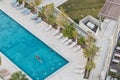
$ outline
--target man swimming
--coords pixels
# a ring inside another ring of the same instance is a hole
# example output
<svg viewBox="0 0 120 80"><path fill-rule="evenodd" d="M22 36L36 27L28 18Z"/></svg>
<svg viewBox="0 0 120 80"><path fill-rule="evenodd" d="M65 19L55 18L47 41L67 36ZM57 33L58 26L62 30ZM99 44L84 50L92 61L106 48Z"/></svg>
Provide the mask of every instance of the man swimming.
<svg viewBox="0 0 120 80"><path fill-rule="evenodd" d="M36 59L41 62L42 62L42 61L38 55L36 55Z"/></svg>

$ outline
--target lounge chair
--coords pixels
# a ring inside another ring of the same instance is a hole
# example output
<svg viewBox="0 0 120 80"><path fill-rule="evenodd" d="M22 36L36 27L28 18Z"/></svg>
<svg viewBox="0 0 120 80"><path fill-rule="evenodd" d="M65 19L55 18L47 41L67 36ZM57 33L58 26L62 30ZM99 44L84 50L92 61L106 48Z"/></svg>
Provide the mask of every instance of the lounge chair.
<svg viewBox="0 0 120 80"><path fill-rule="evenodd" d="M27 10L29 9L25 8L20 12L23 14L26 12L27 12Z"/></svg>
<svg viewBox="0 0 120 80"><path fill-rule="evenodd" d="M0 70L0 74L2 77L6 77L6 76L10 75L10 72L6 71L8 70L4 68L5 69Z"/></svg>
<svg viewBox="0 0 120 80"><path fill-rule="evenodd" d="M72 51L76 52L80 50L81 48L80 44L79 46L78 46Z"/></svg>
<svg viewBox="0 0 120 80"><path fill-rule="evenodd" d="M76 68L79 69L84 69L85 67L85 65L77 65Z"/></svg>
<svg viewBox="0 0 120 80"><path fill-rule="evenodd" d="M119 63L119 60L115 59L113 59L112 62L117 63Z"/></svg>
<svg viewBox="0 0 120 80"><path fill-rule="evenodd" d="M24 8L24 7L23 3L22 5L19 6L15 9L19 10Z"/></svg>
<svg viewBox="0 0 120 80"><path fill-rule="evenodd" d="M117 57L120 57L120 54L118 53L119 54L115 53L116 58Z"/></svg>
<svg viewBox="0 0 120 80"><path fill-rule="evenodd" d="M31 20L34 20L38 18L37 15L38 14L34 14L31 18Z"/></svg>
<svg viewBox="0 0 120 80"><path fill-rule="evenodd" d="M106 80L111 80L111 76L107 76Z"/></svg>
<svg viewBox="0 0 120 80"><path fill-rule="evenodd" d="M24 13L22 14L26 15L30 14L30 9L29 9Z"/></svg>
<svg viewBox="0 0 120 80"><path fill-rule="evenodd" d="M59 39L63 37L63 33L59 33L61 34L57 36L56 39Z"/></svg>
<svg viewBox="0 0 120 80"><path fill-rule="evenodd" d="M17 0L11 0L13 1L9 4L14 5L17 3Z"/></svg>
<svg viewBox="0 0 120 80"><path fill-rule="evenodd" d="M16 7L20 5L19 2L17 2L13 5L11 6Z"/></svg>
<svg viewBox="0 0 120 80"><path fill-rule="evenodd" d="M72 41L70 38L66 43L63 44L67 45L70 44Z"/></svg>
<svg viewBox="0 0 120 80"><path fill-rule="evenodd" d="M37 20L35 20L36 25L37 24L41 22L42 21L40 16Z"/></svg>
<svg viewBox="0 0 120 80"><path fill-rule="evenodd" d="M66 37L62 40L61 41L62 43L66 42L68 39L68 37Z"/></svg>
<svg viewBox="0 0 120 80"><path fill-rule="evenodd" d="M77 42L73 42L69 47L70 48L75 47L73 46L77 45Z"/></svg>
<svg viewBox="0 0 120 80"><path fill-rule="evenodd" d="M120 80L118 78L114 78L113 80Z"/></svg>
<svg viewBox="0 0 120 80"><path fill-rule="evenodd" d="M50 31L52 29L52 25L48 25L50 26L44 30L47 32Z"/></svg>
<svg viewBox="0 0 120 80"><path fill-rule="evenodd" d="M80 74L84 73L85 70L82 70L76 69L74 72L78 74Z"/></svg>
<svg viewBox="0 0 120 80"><path fill-rule="evenodd" d="M115 69L110 69L110 71L116 73L118 71Z"/></svg>
<svg viewBox="0 0 120 80"><path fill-rule="evenodd" d="M59 32L59 30L55 30L55 31L52 35L54 36L58 34Z"/></svg>
<svg viewBox="0 0 120 80"><path fill-rule="evenodd" d="M120 47L116 47L117 50L120 50Z"/></svg>

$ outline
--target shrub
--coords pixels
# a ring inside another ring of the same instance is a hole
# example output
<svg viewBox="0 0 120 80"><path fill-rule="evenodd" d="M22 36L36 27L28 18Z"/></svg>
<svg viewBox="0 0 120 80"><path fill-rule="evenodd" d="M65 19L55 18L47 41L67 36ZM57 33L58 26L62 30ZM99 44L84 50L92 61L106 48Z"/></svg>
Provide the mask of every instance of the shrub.
<svg viewBox="0 0 120 80"><path fill-rule="evenodd" d="M16 71L18 72L14 72L9 79L10 80L30 80L26 77L27 76L20 71Z"/></svg>
<svg viewBox="0 0 120 80"><path fill-rule="evenodd" d="M116 77L116 73L109 71L108 74L112 77Z"/></svg>
<svg viewBox="0 0 120 80"><path fill-rule="evenodd" d="M53 15L49 15L48 18L48 23L52 25L56 24L55 23L55 16Z"/></svg>
<svg viewBox="0 0 120 80"><path fill-rule="evenodd" d="M82 36L80 36L77 40L79 45L85 45L85 38Z"/></svg>
<svg viewBox="0 0 120 80"><path fill-rule="evenodd" d="M120 46L120 41L118 41L118 46Z"/></svg>
<svg viewBox="0 0 120 80"><path fill-rule="evenodd" d="M63 35L66 37L71 38L69 39L74 39L75 37L74 31L75 32L76 31L74 27L72 25L68 25L68 27L67 25L63 31Z"/></svg>
<svg viewBox="0 0 120 80"><path fill-rule="evenodd" d="M88 61L86 65L87 72L88 71L89 71L93 69L94 67L95 69L95 64L93 60L89 61Z"/></svg>
<svg viewBox="0 0 120 80"><path fill-rule="evenodd" d="M79 23L79 19L75 18L77 19L73 19L78 25Z"/></svg>

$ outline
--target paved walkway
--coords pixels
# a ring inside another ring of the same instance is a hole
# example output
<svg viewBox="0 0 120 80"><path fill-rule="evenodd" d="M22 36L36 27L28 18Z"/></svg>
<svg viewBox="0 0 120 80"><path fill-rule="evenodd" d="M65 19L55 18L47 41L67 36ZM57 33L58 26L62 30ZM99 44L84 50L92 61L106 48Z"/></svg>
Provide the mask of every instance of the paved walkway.
<svg viewBox="0 0 120 80"><path fill-rule="evenodd" d="M109 62L108 64L109 61L107 60L111 60L111 53L110 55L111 52L114 48L114 44L116 43L115 40L117 38L117 34L115 34L119 32L116 30L118 26L116 26L117 22L112 20L105 19L105 20L102 24L102 30L100 34L99 32L99 37L97 41L97 46L101 47L100 48L100 51L96 54L99 55L95 57L96 68L92 70L94 71L91 72L91 75L89 79L90 80L101 80L100 76L101 78L101 72L106 72L106 70L105 69L109 67Z"/></svg>
<svg viewBox="0 0 120 80"><path fill-rule="evenodd" d="M21 14L21 11L17 10L10 5L11 0L4 0L0 2L0 9L3 11L11 17L16 21L22 25L22 26L33 34L49 46L54 50L64 57L66 59L69 61L69 64L60 69L56 72L54 73L45 80L82 80L84 74L77 74L74 72L76 68L77 65L84 65L86 64L86 60L83 56L82 48L80 51L79 51L75 53L74 51L73 53L73 49L75 48L69 49L68 47L61 43L61 40L63 39L58 40L54 37L56 36L52 36L52 33L56 31L53 28L51 31L47 32L46 33L45 29L48 28L48 24L42 21L41 23L37 24L35 24L35 22L30 20L30 19L32 15L33 14L25 15Z"/></svg>

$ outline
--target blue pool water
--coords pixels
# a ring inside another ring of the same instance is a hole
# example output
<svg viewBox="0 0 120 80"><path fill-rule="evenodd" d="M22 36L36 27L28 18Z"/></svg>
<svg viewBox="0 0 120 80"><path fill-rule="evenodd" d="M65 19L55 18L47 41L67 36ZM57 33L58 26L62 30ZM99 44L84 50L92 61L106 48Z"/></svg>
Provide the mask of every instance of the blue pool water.
<svg viewBox="0 0 120 80"><path fill-rule="evenodd" d="M68 63L68 61L62 57L45 44L29 32L26 30L19 24L7 15L4 12L0 11L0 51L14 63L21 69L26 73L34 80L43 80L50 75L62 67L66 64ZM36 59L36 55L37 55L41 58L42 62Z"/></svg>

